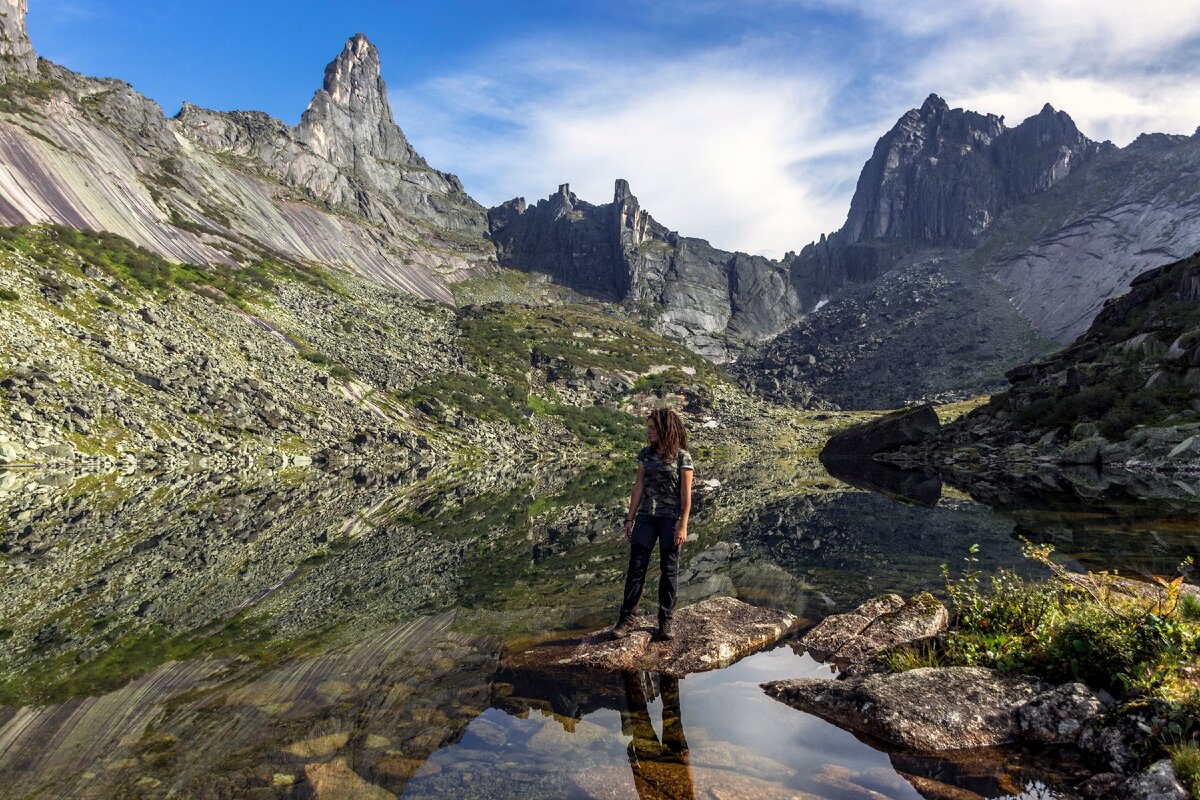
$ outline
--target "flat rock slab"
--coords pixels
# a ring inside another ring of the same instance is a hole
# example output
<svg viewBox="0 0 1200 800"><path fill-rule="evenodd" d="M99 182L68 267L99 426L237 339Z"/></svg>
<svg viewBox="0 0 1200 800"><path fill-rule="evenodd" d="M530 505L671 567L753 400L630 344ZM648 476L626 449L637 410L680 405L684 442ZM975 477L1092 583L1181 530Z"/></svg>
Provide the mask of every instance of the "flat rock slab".
<svg viewBox="0 0 1200 800"><path fill-rule="evenodd" d="M949 616L946 607L928 593L923 593L905 601L896 594L885 594L869 600L850 612L828 617L799 640L800 645L820 660L837 662L845 664L861 663L886 650L926 639L946 630Z"/></svg>
<svg viewBox="0 0 1200 800"><path fill-rule="evenodd" d="M649 670L677 677L727 666L745 656L774 643L801 623L799 618L785 612L750 605L731 597L716 597L676 610L673 620L674 640L661 642L652 639L657 622L648 617L640 617L637 629L624 639L613 639L610 628L587 636L545 643L505 659L505 668L522 670L579 667L607 671Z"/></svg>
<svg viewBox="0 0 1200 800"><path fill-rule="evenodd" d="M1046 683L1032 678L1004 676L996 671L971 667L920 668L901 673L880 673L836 680L800 679L762 684L768 695L803 711L810 712L838 726L897 747L926 752L995 746L1016 741L1022 736L1018 712L1027 701L1050 688Z"/></svg>

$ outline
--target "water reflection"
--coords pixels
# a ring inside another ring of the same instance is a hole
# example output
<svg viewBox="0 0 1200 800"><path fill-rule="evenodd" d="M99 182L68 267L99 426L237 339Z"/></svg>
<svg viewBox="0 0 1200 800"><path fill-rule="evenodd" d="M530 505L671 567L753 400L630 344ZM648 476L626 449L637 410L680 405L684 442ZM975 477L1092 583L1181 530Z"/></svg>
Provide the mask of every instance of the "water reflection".
<svg viewBox="0 0 1200 800"><path fill-rule="evenodd" d="M934 474L920 470L902 469L894 465L867 458L826 458L821 461L830 475L851 486L884 495L891 498L930 508L935 507L942 495L942 480Z"/></svg>
<svg viewBox="0 0 1200 800"><path fill-rule="evenodd" d="M620 594L627 549L621 531L630 465L616 462L582 468L540 464L502 474L295 470L247 475L46 476L0 472L0 785L43 796L306 796L319 781L365 782L395 795L418 796L682 796L714 785L734 794L917 798L921 780L953 784L992 798L1042 779L1019 772L1017 755L995 769L890 757L827 725L765 698L756 683L825 669L786 648L668 686L655 676L513 675L499 663L498 649L534 637L607 625ZM1102 473L1036 475L1012 484L976 479L952 489L922 475L838 472L838 477L873 492L853 491L802 458L794 465L713 463L705 475L722 483L701 493L681 565L680 603L726 594L818 619L884 591L938 590L940 563L954 564L976 543L984 570L1023 566L1018 535L1051 542L1078 566L1164 574L1196 548L1200 486L1193 478L1121 483ZM397 648L394 637L418 629L431 631L412 648Z"/></svg>
<svg viewBox="0 0 1200 800"><path fill-rule="evenodd" d="M624 677L625 691L625 709L621 712L622 732L631 737L627 752L638 796L643 800L692 800L696 795L690 764L690 756L683 726L678 679L672 676L656 675L662 698L662 735L660 739L651 722L647 699L646 683L653 678L643 673L626 673Z"/></svg>

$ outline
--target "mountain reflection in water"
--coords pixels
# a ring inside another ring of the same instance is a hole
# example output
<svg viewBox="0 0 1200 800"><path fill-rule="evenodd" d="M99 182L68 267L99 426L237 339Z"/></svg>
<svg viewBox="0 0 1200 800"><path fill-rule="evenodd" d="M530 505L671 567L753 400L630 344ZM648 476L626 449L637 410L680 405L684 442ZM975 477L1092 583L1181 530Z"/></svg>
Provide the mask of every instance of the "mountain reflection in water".
<svg viewBox="0 0 1200 800"><path fill-rule="evenodd" d="M517 675L505 673L501 651L543 638L610 624L619 600L626 547L620 531L632 465L618 461L565 469L550 462L502 474L289 470L280 473L72 476L0 472L0 742L0 783L12 797L307 797L345 790L364 796L617 797L719 788L733 795L918 798L922 780L949 783L985 797L1014 796L1013 788L1052 785L1056 777L1029 771L1024 756L991 752L990 760L896 759L838 729L766 698L758 682L830 672L786 645L668 687L657 676ZM1163 574L1196 549L1196 485L1178 481L1129 483L1098 474L1041 476L1010 485L981 479L952 489L919 474L838 475L884 493L856 491L831 477L811 458L791 462L708 464L702 477L720 480L699 493L681 568L681 603L721 594L786 609L814 621L884 591L940 590L942 562L954 570L974 543L984 572L1003 567L1026 569L1018 536L1052 542L1068 565Z"/></svg>

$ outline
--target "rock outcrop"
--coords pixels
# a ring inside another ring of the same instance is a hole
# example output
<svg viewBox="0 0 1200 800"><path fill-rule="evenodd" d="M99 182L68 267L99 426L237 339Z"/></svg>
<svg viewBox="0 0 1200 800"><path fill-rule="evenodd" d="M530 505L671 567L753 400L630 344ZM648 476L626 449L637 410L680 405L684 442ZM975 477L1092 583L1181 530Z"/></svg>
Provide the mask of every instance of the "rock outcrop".
<svg viewBox="0 0 1200 800"><path fill-rule="evenodd" d="M1019 710L1027 702L1050 687L1041 681L1025 677L1008 677L992 670L970 667L921 668L899 673L877 673L862 677L844 677L838 680L804 679L771 682L762 686L769 695L800 710L812 713L839 726L888 745L922 751L946 751L999 745L1017 741L1021 734Z"/></svg>
<svg viewBox="0 0 1200 800"><path fill-rule="evenodd" d="M648 618L640 618L638 627L625 639L614 639L608 629L583 637L556 641L535 647L506 659L505 668L510 669L551 671L573 667L612 671L648 670L676 677L726 666L753 652L773 644L799 624L800 620L792 614L749 605L730 597L716 597L676 610L673 620L675 639L659 643L652 639L654 627Z"/></svg>
<svg viewBox="0 0 1200 800"><path fill-rule="evenodd" d="M295 130L261 112L214 112L186 103L174 119L180 132L215 152L253 159L282 184L298 188L330 207L346 210L393 229L404 226L403 215L412 215L448 231L481 237L487 233L485 210L468 196L457 177L433 170L412 146L394 120L383 81L378 50L361 32L350 39L337 57L326 68L323 87L317 91Z"/></svg>
<svg viewBox="0 0 1200 800"><path fill-rule="evenodd" d="M29 40L26 26L27 0L0 0L0 83L15 80L29 80L37 75L37 57Z"/></svg>
<svg viewBox="0 0 1200 800"><path fill-rule="evenodd" d="M1068 115L1047 105L1038 113L1011 130L995 115L950 108L942 98L931 94L919 108L908 111L877 143L859 178L846 223L840 230L803 249L791 264L803 284L828 297L846 284L872 280L912 250L943 246L972 247L979 243L998 215L1036 193L1046 191L1099 152L1102 147L1083 136Z"/></svg>
<svg viewBox="0 0 1200 800"><path fill-rule="evenodd" d="M531 207L520 197L488 211L490 231L501 265L544 274L555 281L585 294L626 305L648 317L647 322L657 331L682 339L700 354L722 361L747 342L776 334L813 304L794 285L785 265L759 256L721 251L704 240L681 236L658 223L641 207L625 180L616 180L613 203L597 206L578 199L564 183L555 194Z"/></svg>
<svg viewBox="0 0 1200 800"><path fill-rule="evenodd" d="M1108 303L1086 333L1069 348L1048 359L1009 371L1009 391L993 396L989 403L944 429L940 438L929 446L913 448L919 458L932 462L947 458L964 462L983 462L999 467L1040 459L1066 464L1104 465L1157 470L1200 470L1200 289L1200 259L1199 255L1139 275L1127 294Z"/></svg>
<svg viewBox="0 0 1200 800"><path fill-rule="evenodd" d="M895 594L883 595L863 603L851 612L829 616L799 640L797 645L821 660L845 664L859 664L891 649L924 641L946 630L949 618L946 607L927 592L905 601Z"/></svg>

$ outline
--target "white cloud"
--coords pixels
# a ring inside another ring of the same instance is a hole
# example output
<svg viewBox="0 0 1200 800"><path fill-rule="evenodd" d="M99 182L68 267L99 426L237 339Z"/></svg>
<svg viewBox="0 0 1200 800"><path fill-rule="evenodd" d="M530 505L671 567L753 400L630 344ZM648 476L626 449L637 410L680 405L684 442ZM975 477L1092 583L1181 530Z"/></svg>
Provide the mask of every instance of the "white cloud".
<svg viewBox="0 0 1200 800"><path fill-rule="evenodd" d="M627 178L643 207L669 228L710 240L715 246L779 256L842 224L847 208L846 180L855 177L874 137L823 131L827 107L836 87L830 76L781 74L765 65L749 63L743 52L721 52L686 61L634 68L604 60L525 61L518 72L494 80L471 75L454 76L392 98L401 124L431 163L458 170L469 191L488 205L519 195L534 203L566 182L580 198L598 204L611 202L614 178ZM536 82L537 92L512 89Z"/></svg>

